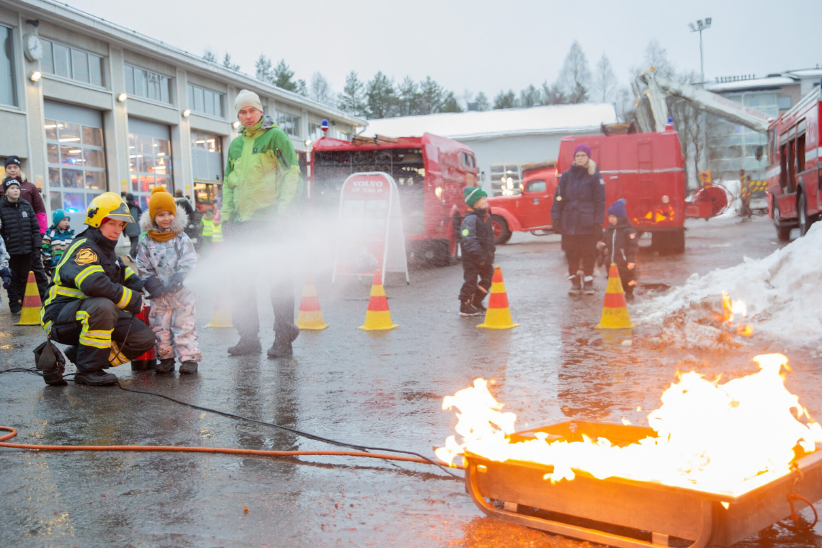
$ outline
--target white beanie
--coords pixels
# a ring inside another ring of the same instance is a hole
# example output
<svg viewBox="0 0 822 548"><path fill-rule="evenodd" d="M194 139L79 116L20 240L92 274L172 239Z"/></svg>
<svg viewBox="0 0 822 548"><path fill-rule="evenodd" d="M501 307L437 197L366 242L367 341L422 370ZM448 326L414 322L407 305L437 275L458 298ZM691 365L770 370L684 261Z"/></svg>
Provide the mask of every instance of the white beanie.
<svg viewBox="0 0 822 548"><path fill-rule="evenodd" d="M259 96L254 92L247 90L240 91L235 100L235 110L238 115L243 108L250 107L255 108L262 112L263 108Z"/></svg>

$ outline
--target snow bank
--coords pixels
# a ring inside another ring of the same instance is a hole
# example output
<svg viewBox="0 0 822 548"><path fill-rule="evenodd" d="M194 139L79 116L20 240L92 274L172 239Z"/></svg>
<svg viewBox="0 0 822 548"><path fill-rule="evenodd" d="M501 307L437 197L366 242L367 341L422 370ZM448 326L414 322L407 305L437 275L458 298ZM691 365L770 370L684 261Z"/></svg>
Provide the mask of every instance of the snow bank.
<svg viewBox="0 0 822 548"><path fill-rule="evenodd" d="M756 337L780 340L790 346L809 347L822 352L822 222L814 224L805 237L798 239L767 257L757 260L745 258L742 263L730 268L715 270L701 277L694 273L684 284L648 301L638 304L632 313L644 325L661 328L660 336L653 338L652 343L683 348L695 347L712 348L739 344L740 339L730 335L721 326L721 292L727 291L733 300L742 299L747 305L747 323L753 325Z"/></svg>

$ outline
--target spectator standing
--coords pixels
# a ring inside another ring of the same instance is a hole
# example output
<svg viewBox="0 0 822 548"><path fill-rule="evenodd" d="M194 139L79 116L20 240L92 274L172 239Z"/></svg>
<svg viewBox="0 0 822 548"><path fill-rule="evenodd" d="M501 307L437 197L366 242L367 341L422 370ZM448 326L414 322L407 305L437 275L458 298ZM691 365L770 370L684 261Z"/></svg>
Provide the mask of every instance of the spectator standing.
<svg viewBox="0 0 822 548"><path fill-rule="evenodd" d="M42 264L40 260L42 240L40 235L38 222L33 209L29 203L20 197L21 193L20 187L21 181L17 178L8 177L4 180L3 185L5 192L0 204L0 235L4 240L7 252L10 256L9 265L11 272L11 282L7 289L10 311L15 315L21 312L26 283L31 266L35 262L31 256L37 254L37 263ZM38 287L41 299L45 296L46 287ZM40 266L41 274L45 279L45 274Z"/></svg>
<svg viewBox="0 0 822 548"><path fill-rule="evenodd" d="M136 202L133 194L127 192L125 199L130 215L136 221L127 223L124 232L129 239L131 245L129 255L132 261L134 261L137 254L139 239L141 232L139 224L139 220L142 214L142 210Z"/></svg>
<svg viewBox="0 0 822 548"><path fill-rule="evenodd" d="M48 275L51 276L54 270L61 260L63 255L69 248L74 237L74 230L69 228L70 219L62 209L58 209L52 213L53 224L42 238L42 250L44 267Z"/></svg>

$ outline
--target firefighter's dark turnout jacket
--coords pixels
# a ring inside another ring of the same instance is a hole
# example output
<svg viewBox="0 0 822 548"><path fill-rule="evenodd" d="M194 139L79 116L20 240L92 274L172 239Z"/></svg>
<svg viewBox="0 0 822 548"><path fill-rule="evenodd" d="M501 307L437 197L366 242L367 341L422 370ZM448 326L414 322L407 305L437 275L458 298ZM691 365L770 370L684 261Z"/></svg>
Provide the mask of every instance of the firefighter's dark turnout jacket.
<svg viewBox="0 0 822 548"><path fill-rule="evenodd" d="M153 343L153 333L139 320L132 322L132 315L124 312L138 313L142 306L142 283L138 275L121 261L114 252L116 242L104 237L97 228L88 227L70 246L55 269L41 313L41 323L51 339L64 344L78 345L76 367L82 372L98 371L111 365L119 365L147 351ZM122 345L128 330L127 345Z"/></svg>

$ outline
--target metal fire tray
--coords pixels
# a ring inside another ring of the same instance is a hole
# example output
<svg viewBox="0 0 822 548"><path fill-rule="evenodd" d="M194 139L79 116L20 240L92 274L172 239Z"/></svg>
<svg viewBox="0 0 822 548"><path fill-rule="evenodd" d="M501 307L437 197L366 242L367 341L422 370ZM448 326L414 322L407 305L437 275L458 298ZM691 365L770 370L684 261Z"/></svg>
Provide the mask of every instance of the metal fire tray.
<svg viewBox="0 0 822 548"><path fill-rule="evenodd" d="M791 515L788 494L797 494L814 503L822 498L822 451L818 450L795 459L795 472L763 485L737 497L654 483L617 478L597 479L585 472L575 470L575 479L552 483L542 477L553 470L551 466L519 461L495 462L470 453L466 455L466 490L480 509L488 515L506 521L566 536L622 548L634 548L669 545L669 537L693 541L689 548L701 548L707 545L729 546ZM604 437L616 445L634 443L656 433L648 428L577 421L569 421L510 435L513 441L532 439L535 432L548 433L548 440L581 441L583 433L592 439ZM797 511L808 506L799 499L793 503Z"/></svg>

